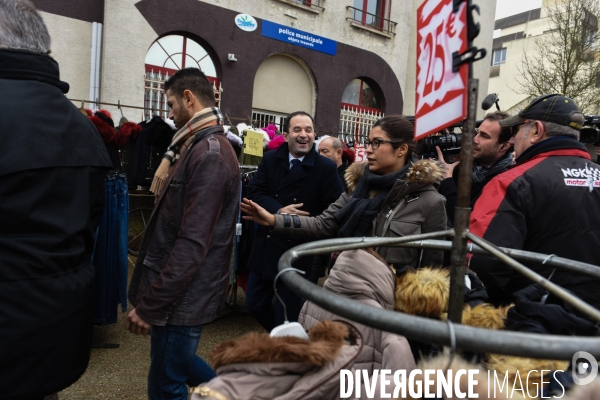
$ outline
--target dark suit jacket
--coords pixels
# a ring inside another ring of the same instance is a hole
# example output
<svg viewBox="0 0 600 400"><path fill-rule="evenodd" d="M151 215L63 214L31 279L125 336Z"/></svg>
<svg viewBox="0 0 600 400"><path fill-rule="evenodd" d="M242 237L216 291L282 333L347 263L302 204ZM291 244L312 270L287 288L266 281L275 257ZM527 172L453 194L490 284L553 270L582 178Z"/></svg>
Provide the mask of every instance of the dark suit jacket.
<svg viewBox="0 0 600 400"><path fill-rule="evenodd" d="M248 197L273 214L277 213L281 208L291 204L303 203L301 209L309 212L312 217L320 214L333 202L339 198L343 191L335 163L327 158L317 154L314 148L306 155L302 163L297 167L290 171L289 164L289 152L287 142L278 149L265 153L256 173L248 187ZM277 266L279 259L285 251L307 241L303 239L295 238L285 235L272 233L268 227L259 226L248 263L251 270L266 279L273 279L277 273ZM296 262L293 266L309 272L312 264L312 257L307 257Z"/></svg>

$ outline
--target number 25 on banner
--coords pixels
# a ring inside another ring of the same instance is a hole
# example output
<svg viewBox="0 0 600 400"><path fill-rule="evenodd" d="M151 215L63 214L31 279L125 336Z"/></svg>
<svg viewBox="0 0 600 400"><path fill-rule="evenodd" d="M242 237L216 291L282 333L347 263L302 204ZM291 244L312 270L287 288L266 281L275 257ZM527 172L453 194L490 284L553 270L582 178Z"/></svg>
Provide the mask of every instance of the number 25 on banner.
<svg viewBox="0 0 600 400"><path fill-rule="evenodd" d="M436 132L454 123L465 119L467 114L468 64L462 64L457 73L453 73L453 52L464 53L468 48L467 29L467 1L462 2L457 13L453 13L453 0L426 0L417 10L417 74L415 108L415 139L419 139Z"/></svg>
<svg viewBox="0 0 600 400"><path fill-rule="evenodd" d="M261 133L247 130L245 131L244 142L245 147L244 149L244 153L249 155L253 155L261 157L263 156L263 134Z"/></svg>

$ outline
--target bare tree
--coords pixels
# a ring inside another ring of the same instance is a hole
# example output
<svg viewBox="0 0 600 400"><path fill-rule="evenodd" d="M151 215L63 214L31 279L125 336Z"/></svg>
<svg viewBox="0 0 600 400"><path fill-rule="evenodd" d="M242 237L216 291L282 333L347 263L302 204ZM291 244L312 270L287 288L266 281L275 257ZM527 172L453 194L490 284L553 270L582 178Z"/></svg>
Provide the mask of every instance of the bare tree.
<svg viewBox="0 0 600 400"><path fill-rule="evenodd" d="M598 22L600 18L600 2L596 0L557 0L557 5L546 9L550 22L551 30L536 41L536 51L529 54L525 51L519 71L521 76L517 81L520 87L517 91L522 94L538 96L543 94L560 93L575 100L584 112L598 112L600 108L600 35L598 27Z"/></svg>

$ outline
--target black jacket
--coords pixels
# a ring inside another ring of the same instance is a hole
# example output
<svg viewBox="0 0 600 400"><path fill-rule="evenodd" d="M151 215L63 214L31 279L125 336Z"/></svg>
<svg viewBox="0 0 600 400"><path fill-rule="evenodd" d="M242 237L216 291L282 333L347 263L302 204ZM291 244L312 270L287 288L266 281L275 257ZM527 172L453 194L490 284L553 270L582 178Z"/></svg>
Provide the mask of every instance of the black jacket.
<svg viewBox="0 0 600 400"><path fill-rule="evenodd" d="M274 215L283 207L292 204L303 203L302 210L309 212L311 216L319 215L332 203L338 199L342 192L342 187L334 162L316 153L314 147L305 157L302 163L290 171L289 164L289 151L287 142L278 149L265 153L256 173L248 187L248 197ZM252 271L260 275L265 279L274 279L277 272L277 265L280 257L285 251L307 241L278 233L271 233L268 227L258 226L256 235L249 261L249 266ZM304 257L293 265L308 272L312 264L312 257Z"/></svg>
<svg viewBox="0 0 600 400"><path fill-rule="evenodd" d="M112 165L96 127L62 94L69 86L59 80L58 64L48 56L26 52L0 49L0 131L3 154L0 160L0 290L0 398L5 399L21 399L40 398L66 388L80 377L87 367L93 331L94 268L90 261L94 246L94 232L103 212L104 176Z"/></svg>
<svg viewBox="0 0 600 400"><path fill-rule="evenodd" d="M440 182L439 193L446 198L446 206L445 204L448 226L452 227L454 222L455 210L457 202L457 197L460 166L459 164L454 170L451 178L444 179ZM471 183L470 206L472 208L480 196L486 184L490 182L494 177L508 169L508 166L494 174L491 174L482 181L477 183L473 182ZM498 163L511 155L508 153L503 157L495 162Z"/></svg>
<svg viewBox="0 0 600 400"><path fill-rule="evenodd" d="M597 165L591 162L589 154L583 144L567 137L562 136L544 140L528 148L517 160L516 166L493 179L484 189L471 215L470 231L499 246L555 255L600 266L600 173ZM483 281L492 302L503 303L512 301L512 294L530 284L528 280L499 261L488 256L479 255L472 258L470 266ZM569 290L595 307L600 309L600 282L588 276L556 269L551 281ZM529 264L531 269L547 278L552 274L553 268L539 264Z"/></svg>

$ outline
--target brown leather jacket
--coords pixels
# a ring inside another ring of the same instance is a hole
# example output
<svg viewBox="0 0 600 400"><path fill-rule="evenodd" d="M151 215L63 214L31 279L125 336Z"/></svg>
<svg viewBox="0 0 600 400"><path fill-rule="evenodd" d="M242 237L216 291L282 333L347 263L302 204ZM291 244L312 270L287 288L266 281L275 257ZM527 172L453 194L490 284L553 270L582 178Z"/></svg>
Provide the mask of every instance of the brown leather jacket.
<svg viewBox="0 0 600 400"><path fill-rule="evenodd" d="M196 132L192 143L175 164L165 183L166 188L158 199L141 246L129 290L129 300L136 308L138 315L147 323L160 326L167 324L192 326L208 323L214 319L225 298L229 280L229 268L239 204L240 184L239 168L234 151L225 136L221 126L213 126Z"/></svg>

